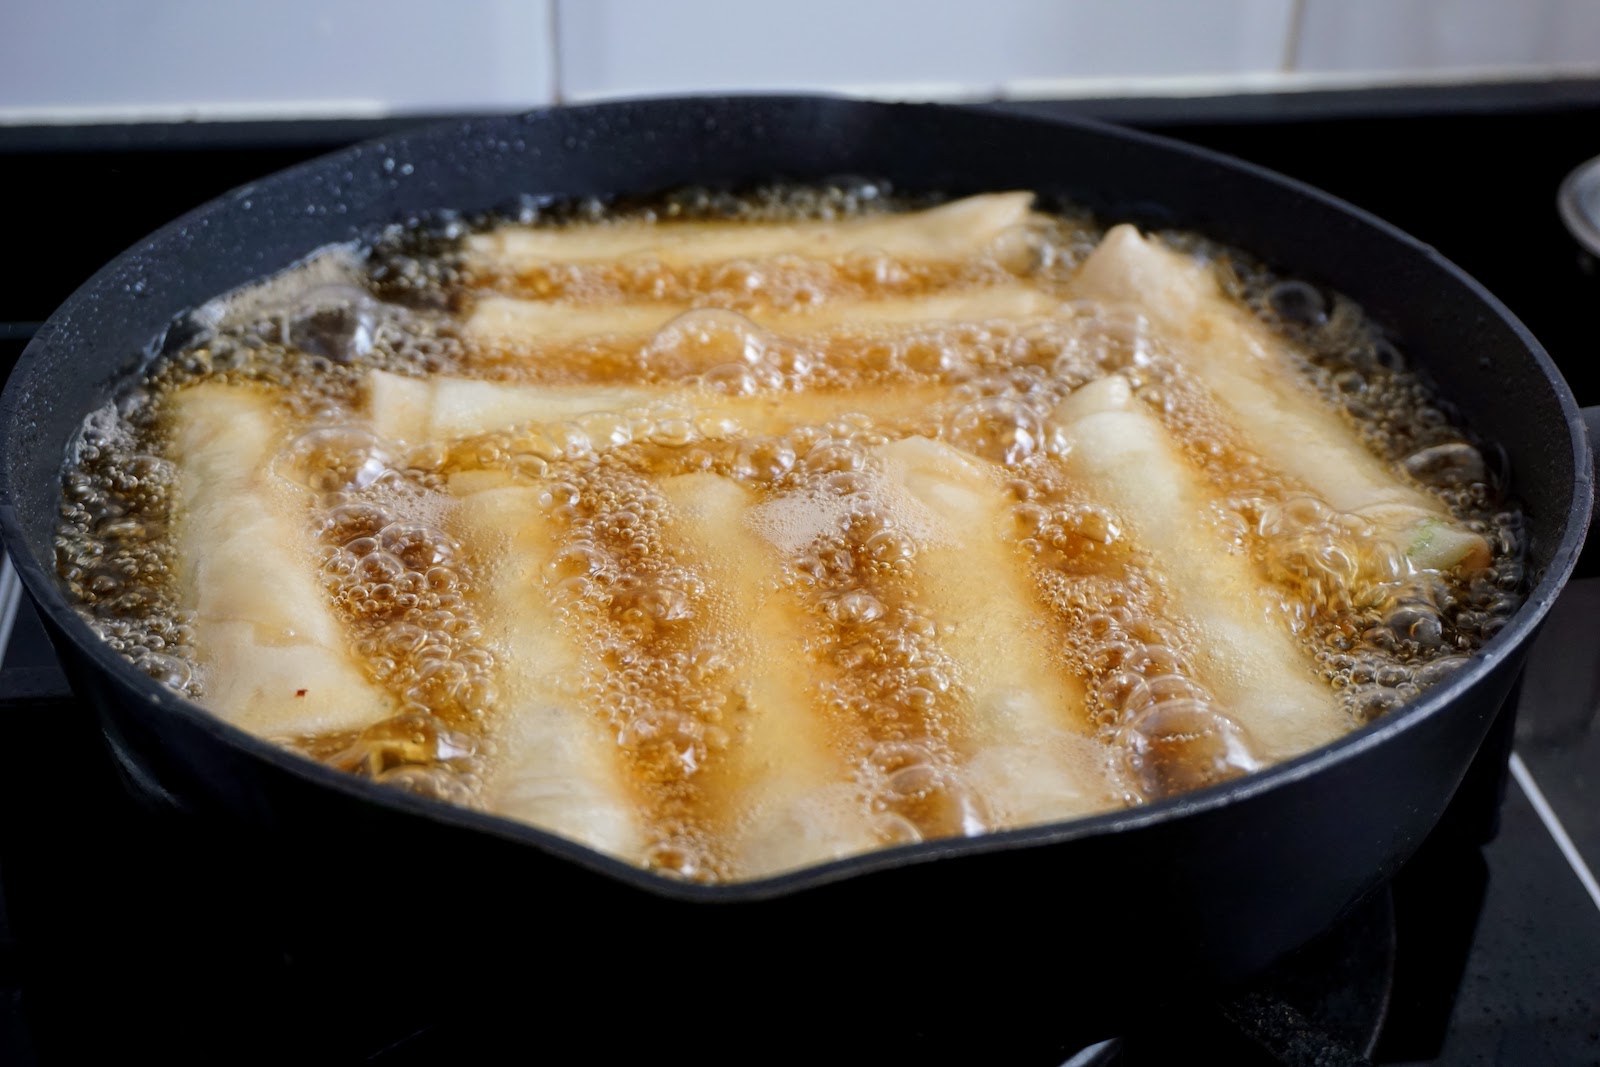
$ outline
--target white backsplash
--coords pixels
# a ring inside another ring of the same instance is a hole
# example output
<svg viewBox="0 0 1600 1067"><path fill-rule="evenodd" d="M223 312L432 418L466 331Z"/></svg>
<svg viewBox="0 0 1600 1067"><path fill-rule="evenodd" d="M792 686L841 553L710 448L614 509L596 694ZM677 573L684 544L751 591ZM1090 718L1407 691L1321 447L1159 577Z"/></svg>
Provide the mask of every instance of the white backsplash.
<svg viewBox="0 0 1600 1067"><path fill-rule="evenodd" d="M168 116L252 116L278 113L360 115L391 112L462 111L548 104L556 87L548 0L122 0L0 0L0 118L19 112L58 113L64 118Z"/></svg>
<svg viewBox="0 0 1600 1067"><path fill-rule="evenodd" d="M1202 3L1175 3L1170 0L925 0L810 0L802 5L749 3L745 0L697 0L693 3L652 3L647 0L558 0L562 93L573 98L669 91L794 88L875 91L896 95L995 96L1012 82L1044 79L1211 74L1278 68L1283 62L1293 0L1208 0Z"/></svg>
<svg viewBox="0 0 1600 1067"><path fill-rule="evenodd" d="M282 115L352 115L517 109L551 102L644 93L787 89L852 92L899 98L984 98L1294 89L1313 85L1600 73L1600 0L808 0L803 5L727 0L46 0L0 0L0 122Z"/></svg>
<svg viewBox="0 0 1600 1067"><path fill-rule="evenodd" d="M1592 0L1305 0L1295 66L1307 71L1502 71L1548 69L1593 69L1600 65L1600 4Z"/></svg>

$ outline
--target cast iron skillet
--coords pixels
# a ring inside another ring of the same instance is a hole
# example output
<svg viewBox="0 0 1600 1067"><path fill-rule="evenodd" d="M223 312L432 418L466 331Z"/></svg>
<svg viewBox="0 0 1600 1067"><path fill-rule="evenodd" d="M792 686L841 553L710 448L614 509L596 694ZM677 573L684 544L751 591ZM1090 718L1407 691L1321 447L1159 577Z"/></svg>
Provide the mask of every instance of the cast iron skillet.
<svg viewBox="0 0 1600 1067"><path fill-rule="evenodd" d="M468 982L466 959L517 961L549 1027L574 1029L592 1007L618 1026L583 1031L596 1041L629 1022L661 1024L704 1054L733 1021L764 1021L782 1031L861 1025L882 1036L917 1031L966 1041L1044 1010L1061 1017L1062 1033L1112 1030L1153 1000L1185 998L1245 977L1310 938L1397 869L1438 820L1515 678L1530 640L1578 558L1592 504L1592 459L1579 410L1549 357L1498 301L1435 252L1361 211L1289 180L1203 150L1120 129L934 106L899 106L821 98L761 97L624 102L441 125L343 151L237 190L166 227L101 270L45 324L23 355L3 395L0 518L8 546L78 691L95 711L117 762L138 794L180 807L253 844L287 918L312 951L384 931L381 944L407 962L399 972L352 953L361 982L414 981L431 991ZM1523 609L1469 666L1407 707L1339 742L1246 779L1135 810L984 837L892 849L750 884L708 887L670 882L525 826L411 797L311 764L242 733L140 676L93 636L65 602L52 574L51 537L64 452L81 421L146 362L179 312L283 266L319 246L422 211L502 207L515 197L645 193L688 184L745 185L778 178L808 181L846 174L890 179L898 188L960 194L1022 187L1067 196L1112 218L1195 229L1358 300L1484 436L1503 444L1527 515L1533 588Z"/></svg>

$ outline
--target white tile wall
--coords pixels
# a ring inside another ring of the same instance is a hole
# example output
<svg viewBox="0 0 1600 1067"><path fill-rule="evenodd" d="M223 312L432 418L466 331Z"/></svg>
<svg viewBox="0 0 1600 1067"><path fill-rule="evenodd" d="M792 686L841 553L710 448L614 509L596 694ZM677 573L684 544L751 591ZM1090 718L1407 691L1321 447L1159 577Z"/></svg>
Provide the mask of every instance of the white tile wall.
<svg viewBox="0 0 1600 1067"><path fill-rule="evenodd" d="M1600 0L787 0L781 3L752 0L0 0L0 122L305 113L344 114L522 108L561 99L661 92L796 89L863 92L887 97L977 97L1144 92L1222 92L1426 78L1482 77L1487 72L1600 71Z"/></svg>
<svg viewBox="0 0 1600 1067"><path fill-rule="evenodd" d="M251 112L276 109L355 113L383 110L416 111L525 106L549 102L554 88L549 0L213 0L0 0L0 110L75 109L85 112Z"/></svg>
<svg viewBox="0 0 1600 1067"><path fill-rule="evenodd" d="M883 0L815 0L777 4L730 0L661 3L650 0L558 0L562 95L572 98L638 93L727 89L841 88L906 95L992 95L1012 82L1131 75L1169 76L1277 69L1283 61L1293 0Z"/></svg>
<svg viewBox="0 0 1600 1067"><path fill-rule="evenodd" d="M1317 71L1395 71L1600 66L1600 4L1592 0L1306 0L1296 64L1302 69Z"/></svg>

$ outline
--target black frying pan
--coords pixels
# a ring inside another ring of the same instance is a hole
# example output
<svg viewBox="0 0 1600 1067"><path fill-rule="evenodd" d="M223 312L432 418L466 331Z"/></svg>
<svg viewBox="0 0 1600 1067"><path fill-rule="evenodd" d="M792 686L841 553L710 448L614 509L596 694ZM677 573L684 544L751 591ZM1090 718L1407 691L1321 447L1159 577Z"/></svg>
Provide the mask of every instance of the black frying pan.
<svg viewBox="0 0 1600 1067"><path fill-rule="evenodd" d="M478 985L476 959L517 963L509 993L538 1029L606 1042L637 1027L660 1026L661 1051L700 1055L727 1044L728 1031L760 1022L781 1047L796 1033L852 1026L886 1039L910 1030L981 1042L990 1028L1050 1011L1066 1036L1160 1021L1141 1012L1153 1000L1186 998L1247 976L1314 935L1399 868L1438 820L1515 678L1530 640L1577 559L1592 506L1592 460L1579 409L1540 345L1494 298L1435 252L1356 209L1279 176L1194 148L1100 125L1041 121L966 109L767 96L626 102L445 125L352 148L235 191L166 227L104 268L46 323L22 356L0 404L0 519L8 546L78 691L94 709L119 765L137 793L218 823L251 846L307 951L347 959L354 982L394 982L422 1000ZM311 249L423 211L494 209L521 194L562 197L652 192L679 185L822 179L845 174L888 178L899 188L957 194L1022 187L1065 196L1118 219L1198 230L1358 300L1485 436L1504 445L1528 522L1533 589L1525 606L1470 665L1408 706L1334 744L1246 779L1145 807L1063 824L888 850L751 884L700 887L659 878L525 826L406 795L301 760L225 724L146 679L89 633L55 583L50 542L65 448L83 419L146 362L179 312L294 261Z"/></svg>

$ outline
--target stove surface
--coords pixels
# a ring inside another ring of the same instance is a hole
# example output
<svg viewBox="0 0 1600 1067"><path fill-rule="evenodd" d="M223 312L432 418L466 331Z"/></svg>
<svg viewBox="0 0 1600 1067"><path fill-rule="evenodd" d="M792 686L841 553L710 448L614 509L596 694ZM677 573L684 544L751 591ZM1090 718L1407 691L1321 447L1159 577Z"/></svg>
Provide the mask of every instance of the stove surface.
<svg viewBox="0 0 1600 1067"><path fill-rule="evenodd" d="M388 966L393 932L354 928L332 965L297 954L244 861L214 829L131 803L86 710L69 696L46 639L6 564L0 576L0 715L11 756L0 790L0 1063L22 1065L132 1059L274 1062L289 1058L385 1064L460 1062L528 1045L537 1020L527 1005L498 1003L479 991L425 999L361 995L362 973ZM1570 584L1533 652L1516 707L1503 716L1446 820L1394 882L1322 939L1245 989L1188 991L1158 1010L1162 1023L1083 1050L1063 1046L1051 1019L1024 1024L982 1053L985 1063L1143 1066L1206 1058L1236 1064L1600 1064L1600 696L1600 578ZM1027 112L1109 118L1221 149L1303 179L1371 210L1438 247L1498 294L1544 341L1583 403L1600 403L1589 321L1600 279L1559 225L1554 198L1562 176L1600 149L1600 82L1561 86L1330 93L1226 100L1106 101L1006 105ZM12 247L39 250L25 277L0 289L0 358L7 369L40 321L93 269L155 226L228 188L403 121L242 124L0 131L0 163L25 210L10 215ZM771 1054L741 1057L790 1062L810 1051L797 1035L764 1035ZM947 1062L950 1051L912 1043L901 1050L915 1062ZM665 1051L659 1041L639 1047L617 1035L617 1054Z"/></svg>

